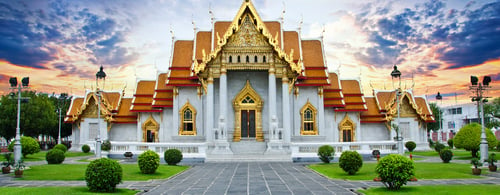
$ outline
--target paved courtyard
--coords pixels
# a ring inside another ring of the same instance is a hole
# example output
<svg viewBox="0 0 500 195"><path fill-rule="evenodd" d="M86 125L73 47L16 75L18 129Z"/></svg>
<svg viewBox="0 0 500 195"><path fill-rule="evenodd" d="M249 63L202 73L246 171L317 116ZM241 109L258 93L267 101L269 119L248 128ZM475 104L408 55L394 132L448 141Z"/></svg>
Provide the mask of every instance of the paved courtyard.
<svg viewBox="0 0 500 195"><path fill-rule="evenodd" d="M355 194L354 190L377 186L383 186L382 182L364 181L333 180L322 176L309 169L303 164L287 162L215 162L211 163L195 164L188 170L169 179L142 181L125 181L117 187L132 189L142 191L138 194L175 194L194 195L205 194L209 195L216 194L296 194L302 195L313 194ZM480 179L459 179L437 180L420 180L416 182L409 182L408 185L450 185L487 184L500 185L500 172L495 173L490 173L488 177ZM0 186L38 187L41 186L86 186L85 181L34 181L14 180L12 176L0 174ZM64 163L83 163L77 161L79 158L70 158ZM45 162L29 162L30 165L41 164L45 164ZM439 159L430 158L423 161L433 162Z"/></svg>

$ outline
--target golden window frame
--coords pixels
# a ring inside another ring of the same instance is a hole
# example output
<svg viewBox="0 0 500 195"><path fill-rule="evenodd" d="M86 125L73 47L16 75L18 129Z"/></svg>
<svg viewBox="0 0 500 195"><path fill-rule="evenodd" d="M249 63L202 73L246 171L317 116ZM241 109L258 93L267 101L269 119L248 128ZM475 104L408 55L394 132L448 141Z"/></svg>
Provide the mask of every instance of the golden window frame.
<svg viewBox="0 0 500 195"><path fill-rule="evenodd" d="M317 109L307 100L306 104L302 107L300 112L301 118L301 135L318 135L317 122L316 117L317 113ZM310 120L306 121L306 114L307 112L305 111L309 111L312 112L312 120ZM305 124L306 122L308 123L312 123L312 130L306 130L305 128Z"/></svg>
<svg viewBox="0 0 500 195"><path fill-rule="evenodd" d="M179 111L180 120L179 131L179 135L195 135L197 134L196 125L196 109L187 101L184 105ZM189 110L190 112L191 110L191 121L188 121L186 122L185 116L185 112ZM191 123L192 123L192 129L191 131L183 129L186 123Z"/></svg>

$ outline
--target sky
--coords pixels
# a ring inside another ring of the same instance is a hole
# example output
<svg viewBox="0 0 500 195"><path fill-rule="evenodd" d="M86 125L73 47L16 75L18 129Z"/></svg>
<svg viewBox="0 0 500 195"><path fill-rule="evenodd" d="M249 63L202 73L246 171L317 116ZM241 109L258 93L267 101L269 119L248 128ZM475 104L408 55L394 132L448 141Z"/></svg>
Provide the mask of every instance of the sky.
<svg viewBox="0 0 500 195"><path fill-rule="evenodd" d="M414 94L426 96L430 102L436 102L436 93L440 92L444 100L437 104L452 105L470 102L470 75L476 75L482 80L483 76L489 76L493 79L485 96L500 97L500 1L430 0L396 0L390 1L370 0L362 1L340 0L287 0L283 1L267 0L252 0L254 5L263 21L283 21L283 30L301 30L302 39L322 40L329 72L338 72L342 79L360 79L365 96L372 96L372 89L392 90L395 86L390 75L393 65L397 65L402 74L401 88L412 88ZM52 0L14 1L0 0L0 95L9 94L9 77L30 77L30 89L46 93L69 93L75 96L82 96L86 89L95 87L95 75L102 64L107 75L105 90L125 90L125 96L132 96L137 80L154 80L157 74L168 70L173 40L193 40L195 30L207 31L211 29L211 16L217 21L232 21L243 0L220 1L212 0L106 0L70 1Z"/></svg>

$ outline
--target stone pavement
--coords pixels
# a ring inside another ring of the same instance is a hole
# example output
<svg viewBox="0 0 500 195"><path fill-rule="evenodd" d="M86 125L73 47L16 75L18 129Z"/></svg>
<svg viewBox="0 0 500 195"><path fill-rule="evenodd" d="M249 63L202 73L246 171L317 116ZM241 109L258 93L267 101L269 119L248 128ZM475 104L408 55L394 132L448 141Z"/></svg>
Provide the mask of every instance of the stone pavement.
<svg viewBox="0 0 500 195"><path fill-rule="evenodd" d="M352 181L329 179L320 175L309 169L303 164L287 162L220 162L216 163L211 163L195 164L188 170L169 179L142 181L125 181L117 187L132 189L142 191L138 194L251 194L355 194L354 190L383 186L382 182L364 181ZM420 180L416 182L409 182L408 185L449 185L486 184L500 185L500 172L495 173L490 173L482 179L457 179L435 180ZM13 186L28 187L49 186L86 186L85 181L33 181L15 180L11 175L0 175L0 186ZM77 158L69 158L64 163L83 163L76 161L83 157ZM45 162L28 162L29 165L41 164L45 164ZM437 159L431 159L430 161L437 161Z"/></svg>

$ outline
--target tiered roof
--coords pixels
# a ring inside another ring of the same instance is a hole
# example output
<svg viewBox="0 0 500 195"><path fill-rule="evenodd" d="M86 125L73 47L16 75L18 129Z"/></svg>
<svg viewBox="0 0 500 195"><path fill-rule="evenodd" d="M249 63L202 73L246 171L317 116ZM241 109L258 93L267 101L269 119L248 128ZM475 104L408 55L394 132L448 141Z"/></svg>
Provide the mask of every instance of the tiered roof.
<svg viewBox="0 0 500 195"><path fill-rule="evenodd" d="M134 97L132 101L131 112L161 112L161 109L155 108L152 107L154 92L155 94L155 87L156 81L139 81L137 84L136 93L135 91Z"/></svg>
<svg viewBox="0 0 500 195"><path fill-rule="evenodd" d="M137 119L137 115L134 113L130 113L130 106L131 98L122 98L122 92L108 92L102 91L101 94L100 110L101 116L106 120L112 123L135 123ZM74 97L68 110L64 120L65 123L72 123L78 121L87 109L88 107L92 107L97 105L98 99L96 93L92 91L88 91L85 97Z"/></svg>

